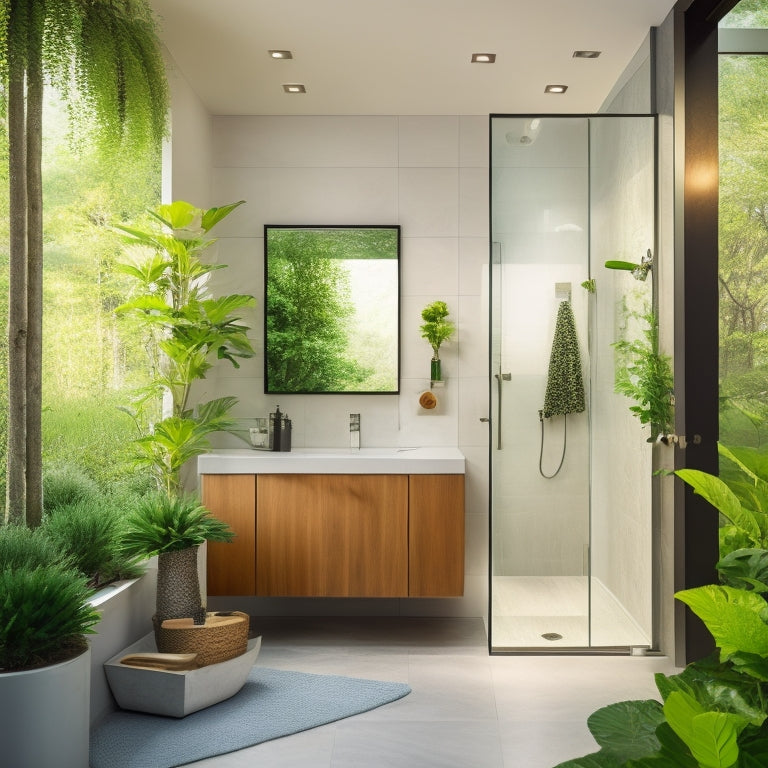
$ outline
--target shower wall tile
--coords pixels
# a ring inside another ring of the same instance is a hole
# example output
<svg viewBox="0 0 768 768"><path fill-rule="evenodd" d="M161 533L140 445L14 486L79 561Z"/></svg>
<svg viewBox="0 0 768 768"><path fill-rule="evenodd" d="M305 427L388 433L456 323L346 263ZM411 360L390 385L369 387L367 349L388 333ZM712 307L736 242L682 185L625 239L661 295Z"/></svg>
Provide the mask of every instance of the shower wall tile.
<svg viewBox="0 0 768 768"><path fill-rule="evenodd" d="M441 237L457 237L459 233L459 207L458 168L401 168L398 175L399 183L399 222L408 236Z"/></svg>
<svg viewBox="0 0 768 768"><path fill-rule="evenodd" d="M398 167L456 167L458 159L459 137L459 118L455 116L402 116L398 117Z"/></svg>
<svg viewBox="0 0 768 768"><path fill-rule="evenodd" d="M474 377L459 377L459 391L461 400L464 405L459 416L459 430L460 444L466 446L482 446L487 444L488 438L488 424L479 420L489 415L490 409L488 405L488 380L487 375L479 375Z"/></svg>
<svg viewBox="0 0 768 768"><path fill-rule="evenodd" d="M397 224L396 174L392 168L340 168L301 168L269 169L267 175L269 186L269 204L262 214L265 218L264 223L315 224Z"/></svg>
<svg viewBox="0 0 768 768"><path fill-rule="evenodd" d="M457 238L442 237L413 237L405 235L402 237L401 270L401 295L422 295L429 294L454 296L458 293L459 247Z"/></svg>
<svg viewBox="0 0 768 768"><path fill-rule="evenodd" d="M464 167L473 167L488 168L489 162L489 118L485 116L461 116L459 126L459 166Z"/></svg>
<svg viewBox="0 0 768 768"><path fill-rule="evenodd" d="M488 178L486 168L461 168L459 172L459 232L461 237L480 237L487 235L489 224Z"/></svg>
<svg viewBox="0 0 768 768"><path fill-rule="evenodd" d="M463 445L462 451L465 456L467 472L465 480L465 503L468 514L487 515L489 510L489 487L485 479L488 473L489 460L487 444L484 440L482 445L477 446Z"/></svg>
<svg viewBox="0 0 768 768"><path fill-rule="evenodd" d="M215 170L213 184L213 195L217 202L230 202L242 199L247 202L220 223L216 230L219 237L263 237L263 224L397 224L397 171L392 168L343 168L292 168L276 169L224 168Z"/></svg>
<svg viewBox="0 0 768 768"><path fill-rule="evenodd" d="M481 237L460 237L459 242L459 294L464 295L477 295L487 299L488 283L489 244L487 234ZM487 300L485 306L487 318Z"/></svg>
<svg viewBox="0 0 768 768"><path fill-rule="evenodd" d="M212 120L216 139L213 152L213 163L216 168L230 167L235 168L294 167L299 168L322 167L392 167L397 165L398 143L398 122L396 117L388 116L214 116Z"/></svg>
<svg viewBox="0 0 768 768"><path fill-rule="evenodd" d="M561 120L549 117L531 144L521 144L519 140L522 135L531 135L531 127L528 118L507 118L494 122L494 167L533 167L540 168L549 167L562 168L577 167L586 168L588 160L584 148L587 144L587 133L588 127L586 119L580 126L574 126L572 118Z"/></svg>
<svg viewBox="0 0 768 768"><path fill-rule="evenodd" d="M483 302L479 296L459 296L456 316L458 334L458 374L463 377L482 377L487 385L487 379L489 366L488 355L488 346L489 342L487 326L480 325L477 321L481 315Z"/></svg>
<svg viewBox="0 0 768 768"><path fill-rule="evenodd" d="M488 577L488 535L489 515L487 511L481 514L467 513L465 534L466 540L466 552L467 572L474 574L478 574Z"/></svg>

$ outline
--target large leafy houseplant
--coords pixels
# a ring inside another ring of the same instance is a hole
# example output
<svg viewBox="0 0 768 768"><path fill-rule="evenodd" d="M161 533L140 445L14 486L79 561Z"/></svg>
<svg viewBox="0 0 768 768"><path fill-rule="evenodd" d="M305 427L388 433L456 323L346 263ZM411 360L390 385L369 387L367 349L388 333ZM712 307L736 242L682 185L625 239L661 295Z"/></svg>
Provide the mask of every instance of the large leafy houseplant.
<svg viewBox="0 0 768 768"><path fill-rule="evenodd" d="M768 456L753 449L745 448L729 448L718 444L719 454L728 461L726 472L720 477L695 469L679 469L674 473L718 510L724 523L720 528L720 556L738 560L737 551L745 549L768 549Z"/></svg>
<svg viewBox="0 0 768 768"><path fill-rule="evenodd" d="M598 710L588 720L588 726L600 748L598 752L560 764L557 768L757 768L768 764L768 603L763 595L768 592L768 516L766 512L768 465L765 456L748 449L728 449L720 445L719 451L740 471L727 481L708 473L684 468L675 473L718 510L726 522L721 539L721 558L717 565L722 583L684 590L675 595L703 620L715 640L717 650L712 656L689 664L680 675L655 675L662 702L653 700L620 702Z"/></svg>
<svg viewBox="0 0 768 768"><path fill-rule="evenodd" d="M678 592L676 597L687 604L704 622L714 637L719 650L713 656L690 664L679 674L669 676L659 673L655 677L662 701L648 700L619 702L600 709L589 717L588 726L600 748L598 752L559 764L558 768L760 768L768 763L768 604L758 592L726 586L710 585Z"/></svg>
<svg viewBox="0 0 768 768"><path fill-rule="evenodd" d="M205 284L210 273L225 266L203 261L203 254L215 241L207 235L214 226L244 202L202 210L183 200L159 207L153 214L157 226L147 229L125 226L119 227L129 247L129 259L120 265L120 269L135 280L138 294L117 309L120 314L136 316L145 330L152 374L151 384L139 392L137 399L138 410L133 413L141 430L137 443L141 464L149 468L160 490L171 496L177 496L181 489L181 467L189 460L210 449L210 433L233 428L234 421L229 414L237 399L227 396L190 406L189 400L192 383L204 378L216 360L226 360L238 368L238 359L251 357L254 353L247 335L249 328L240 321L239 312L255 305L254 297L242 294L213 297Z"/></svg>

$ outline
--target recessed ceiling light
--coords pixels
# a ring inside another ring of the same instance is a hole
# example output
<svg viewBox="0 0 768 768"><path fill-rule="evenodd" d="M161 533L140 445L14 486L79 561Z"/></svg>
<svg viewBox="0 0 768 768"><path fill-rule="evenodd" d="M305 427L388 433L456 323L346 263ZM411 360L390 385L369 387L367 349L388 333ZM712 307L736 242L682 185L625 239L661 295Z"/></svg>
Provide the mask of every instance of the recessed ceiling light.
<svg viewBox="0 0 768 768"><path fill-rule="evenodd" d="M291 50L268 50L269 56L275 59L291 59L293 58Z"/></svg>
<svg viewBox="0 0 768 768"><path fill-rule="evenodd" d="M544 90L545 93L564 94L567 90L568 86L561 84L547 84Z"/></svg>
<svg viewBox="0 0 768 768"><path fill-rule="evenodd" d="M471 63L495 63L496 57L496 53L473 53L471 57Z"/></svg>
<svg viewBox="0 0 768 768"><path fill-rule="evenodd" d="M577 50L573 52L573 58L579 58L592 59L597 58L601 55L601 51L591 50Z"/></svg>
<svg viewBox="0 0 768 768"><path fill-rule="evenodd" d="M290 93L306 93L306 87L302 84L295 83L291 84L283 84L283 88L285 92Z"/></svg>

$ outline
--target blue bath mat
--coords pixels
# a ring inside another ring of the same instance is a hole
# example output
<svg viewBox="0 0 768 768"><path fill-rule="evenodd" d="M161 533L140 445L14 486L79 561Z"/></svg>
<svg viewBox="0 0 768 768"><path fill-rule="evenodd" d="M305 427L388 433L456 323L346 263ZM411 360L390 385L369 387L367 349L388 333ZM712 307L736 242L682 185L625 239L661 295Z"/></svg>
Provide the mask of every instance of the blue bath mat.
<svg viewBox="0 0 768 768"><path fill-rule="evenodd" d="M91 733L90 768L171 768L206 758L231 752L266 741L315 727L370 710L403 697L411 691L407 684L254 667L242 689L230 699L180 719L125 711L112 712Z"/></svg>

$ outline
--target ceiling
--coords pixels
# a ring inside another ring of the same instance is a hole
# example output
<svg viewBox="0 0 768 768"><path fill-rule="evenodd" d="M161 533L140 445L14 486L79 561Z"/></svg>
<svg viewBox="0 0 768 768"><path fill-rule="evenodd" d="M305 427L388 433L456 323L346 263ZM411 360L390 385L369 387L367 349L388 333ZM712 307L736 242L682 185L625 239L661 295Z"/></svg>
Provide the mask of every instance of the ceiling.
<svg viewBox="0 0 768 768"><path fill-rule="evenodd" d="M161 36L176 67L212 114L487 114L497 112L552 112L575 113L597 111L652 27L661 24L676 0L359 0L149 0L160 18ZM496 64L470 64L471 53L496 53ZM601 50L599 59L574 59L574 50ZM268 49L290 49L292 60L273 60ZM305 94L287 94L281 86L285 83L303 83ZM565 95L544 94L546 84L567 84Z"/></svg>

